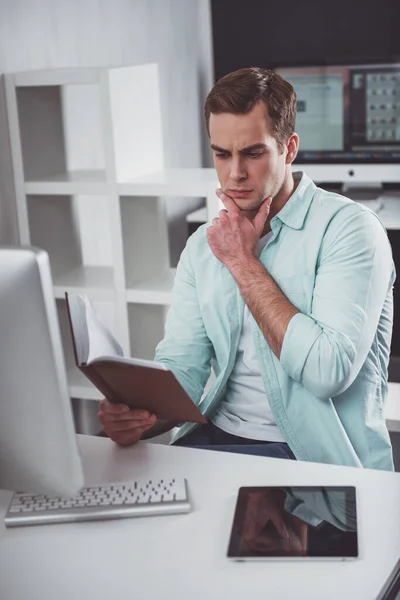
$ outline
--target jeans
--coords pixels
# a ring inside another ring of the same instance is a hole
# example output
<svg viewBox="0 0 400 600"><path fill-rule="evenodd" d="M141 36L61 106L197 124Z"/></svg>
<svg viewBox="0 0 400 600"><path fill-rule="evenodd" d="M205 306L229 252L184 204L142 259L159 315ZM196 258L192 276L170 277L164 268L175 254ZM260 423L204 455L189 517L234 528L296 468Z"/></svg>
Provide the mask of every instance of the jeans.
<svg viewBox="0 0 400 600"><path fill-rule="evenodd" d="M254 440L234 435L223 431L211 422L208 422L182 437L173 444L177 446L206 449L212 450L269 457L289 459L295 460L295 456L286 443L282 442L273 442Z"/></svg>

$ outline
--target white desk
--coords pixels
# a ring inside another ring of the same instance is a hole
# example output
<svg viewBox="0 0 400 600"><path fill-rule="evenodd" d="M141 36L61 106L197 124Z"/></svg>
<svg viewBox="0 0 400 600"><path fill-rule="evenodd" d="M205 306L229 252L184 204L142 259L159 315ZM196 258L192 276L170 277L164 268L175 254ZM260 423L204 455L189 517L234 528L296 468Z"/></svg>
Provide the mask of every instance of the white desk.
<svg viewBox="0 0 400 600"><path fill-rule="evenodd" d="M161 600L165 599L210 600L260 599L373 600L400 555L400 474L395 474L199 450L143 443L131 448L117 448L109 439L81 436L80 441L87 484L127 480L131 478L177 474L187 476L193 503L191 514L102 522L41 526L6 530L2 522L11 493L0 490L0 600ZM347 562L312 562L231 563L225 557L237 490L242 485L346 485L356 485L358 496L360 559Z"/></svg>

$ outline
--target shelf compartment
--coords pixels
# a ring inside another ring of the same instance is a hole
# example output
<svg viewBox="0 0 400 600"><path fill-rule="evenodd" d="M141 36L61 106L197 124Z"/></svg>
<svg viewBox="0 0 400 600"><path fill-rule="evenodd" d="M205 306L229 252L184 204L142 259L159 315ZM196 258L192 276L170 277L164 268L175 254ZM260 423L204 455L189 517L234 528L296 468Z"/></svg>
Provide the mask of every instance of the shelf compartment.
<svg viewBox="0 0 400 600"><path fill-rule="evenodd" d="M85 400L99 400L103 399L104 395L95 388L91 383L75 365L68 370L67 374L68 380L69 394L71 398L77 398Z"/></svg>
<svg viewBox="0 0 400 600"><path fill-rule="evenodd" d="M69 171L49 176L44 179L36 178L25 182L25 193L32 195L36 194L41 195L49 194L59 195L98 194L105 194L107 190L106 185L106 174L105 170L85 169L79 169L81 170Z"/></svg>
<svg viewBox="0 0 400 600"><path fill-rule="evenodd" d="M172 293L174 281L176 273L176 269L170 268L170 269L150 279L144 281L133 286L128 286L126 293L127 302L131 303L135 303L159 305L170 305L172 301Z"/></svg>
<svg viewBox="0 0 400 600"><path fill-rule="evenodd" d="M211 190L217 189L218 185L218 180L215 169L211 168L183 168L179 169L168 169L140 177L135 178L129 181L120 181L118 184L118 191L122 195L158 196L201 197L207 197Z"/></svg>
<svg viewBox="0 0 400 600"><path fill-rule="evenodd" d="M67 85L80 85L95 84L98 82L100 70L97 68L61 68L57 69L50 69L33 71L21 72L15 74L14 79L16 87L58 86Z"/></svg>
<svg viewBox="0 0 400 600"><path fill-rule="evenodd" d="M127 66L108 69L102 81L103 89L110 115L109 131L111 135L116 181L123 181L131 177L138 177L164 169L164 157L158 67L156 63L141 65Z"/></svg>
<svg viewBox="0 0 400 600"><path fill-rule="evenodd" d="M206 206L198 209L186 215L186 222L189 223L206 223L208 219L207 208Z"/></svg>
<svg viewBox="0 0 400 600"><path fill-rule="evenodd" d="M23 178L27 187L25 191L36 193L75 193L73 186L80 182L83 188L83 193L97 193L104 190L105 177L102 172L105 168L104 138L101 117L101 103L99 85L75 85L69 86L41 85L29 87L16 87L16 98L23 169ZM73 173L68 176L69 170Z"/></svg>
<svg viewBox="0 0 400 600"><path fill-rule="evenodd" d="M103 267L99 266L81 266L71 271L63 273L53 277L54 289L55 298L65 298L65 292L80 294L85 294L95 299L104 300L112 300L115 294L114 283L114 271L112 267L107 266Z"/></svg>
<svg viewBox="0 0 400 600"><path fill-rule="evenodd" d="M44 196L34 195L27 197L28 217L30 238L24 242L45 250L49 255L56 297L63 296L65 291L93 294L99 297L110 298L114 292L114 280L111 262L112 257L111 234L109 230L108 203L105 197Z"/></svg>
<svg viewBox="0 0 400 600"><path fill-rule="evenodd" d="M160 197L129 197L122 196L120 200L122 237L124 259L125 279L128 283L127 287L134 288L146 281L158 277L169 269L170 265L167 228L164 203Z"/></svg>
<svg viewBox="0 0 400 600"><path fill-rule="evenodd" d="M142 304L132 303L128 305L129 330L130 338L131 356L137 358L141 358L150 360L154 359L156 345L164 338L165 322L169 307L152 304Z"/></svg>
<svg viewBox="0 0 400 600"><path fill-rule="evenodd" d="M87 435L99 435L102 431L102 425L98 418L99 404L99 399L71 397L71 401L75 425L76 433Z"/></svg>

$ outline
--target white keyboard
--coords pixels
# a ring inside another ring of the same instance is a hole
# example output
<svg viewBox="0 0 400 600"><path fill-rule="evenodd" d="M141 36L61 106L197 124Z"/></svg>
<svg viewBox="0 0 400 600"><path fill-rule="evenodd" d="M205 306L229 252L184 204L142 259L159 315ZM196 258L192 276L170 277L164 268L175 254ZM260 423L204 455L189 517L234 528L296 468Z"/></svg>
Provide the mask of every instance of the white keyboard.
<svg viewBox="0 0 400 600"><path fill-rule="evenodd" d="M18 492L14 494L5 517L5 525L9 527L67 522L112 519L140 516L163 515L189 512L191 508L189 500L187 482L185 478L175 479L139 480L127 483L96 486L83 488L77 496L69 499L23 493Z"/></svg>

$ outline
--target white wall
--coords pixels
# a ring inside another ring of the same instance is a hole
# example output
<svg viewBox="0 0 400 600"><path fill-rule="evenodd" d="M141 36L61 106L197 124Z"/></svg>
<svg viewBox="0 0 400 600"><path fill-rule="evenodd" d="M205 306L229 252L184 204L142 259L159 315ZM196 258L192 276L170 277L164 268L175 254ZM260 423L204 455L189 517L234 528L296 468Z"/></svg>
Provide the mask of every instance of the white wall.
<svg viewBox="0 0 400 600"><path fill-rule="evenodd" d="M210 14L208 0L0 0L0 73L47 68L88 66L106 66L158 62L160 71L166 163L166 167L194 167L209 164L202 119L202 107L204 98L212 83ZM172 259L174 264L185 237L184 215L199 206L199 201L192 199L168 199L167 213L170 224ZM0 243L9 243L11 235L5 212L5 203L0 199Z"/></svg>

